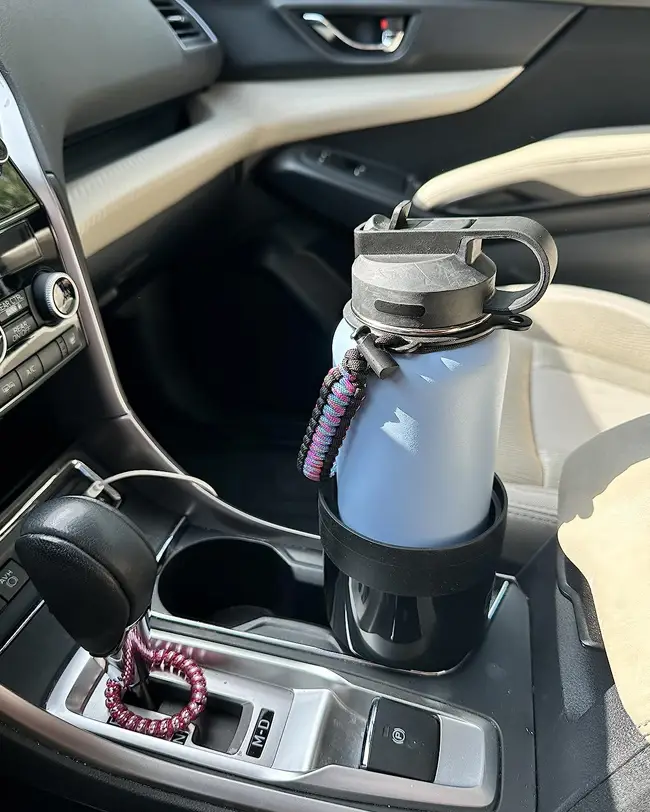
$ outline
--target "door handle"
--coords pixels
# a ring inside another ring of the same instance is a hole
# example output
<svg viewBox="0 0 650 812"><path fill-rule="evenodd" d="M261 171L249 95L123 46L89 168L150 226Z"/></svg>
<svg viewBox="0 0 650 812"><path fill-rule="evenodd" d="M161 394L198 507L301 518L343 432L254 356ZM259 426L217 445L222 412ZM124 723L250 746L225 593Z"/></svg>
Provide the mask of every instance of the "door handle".
<svg viewBox="0 0 650 812"><path fill-rule="evenodd" d="M362 52L369 52L390 54L395 52L400 47L405 35L403 18L391 18L395 21L391 26L390 18L381 18L380 24L381 32L380 41L371 43L361 42L349 37L343 32L323 14L312 12L304 12L302 16L303 21L310 25L314 31L326 41L330 43L337 41L351 49Z"/></svg>

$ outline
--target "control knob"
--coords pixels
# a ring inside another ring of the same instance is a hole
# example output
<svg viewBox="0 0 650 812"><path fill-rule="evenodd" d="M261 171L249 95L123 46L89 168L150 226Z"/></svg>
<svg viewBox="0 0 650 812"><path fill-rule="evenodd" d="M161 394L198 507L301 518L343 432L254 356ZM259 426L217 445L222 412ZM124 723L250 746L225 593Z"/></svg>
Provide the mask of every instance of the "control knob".
<svg viewBox="0 0 650 812"><path fill-rule="evenodd" d="M51 323L59 322L70 318L76 314L79 303L79 296L77 288L73 280L66 274L62 272L42 272L33 280L32 291L35 303L39 313L44 320Z"/></svg>

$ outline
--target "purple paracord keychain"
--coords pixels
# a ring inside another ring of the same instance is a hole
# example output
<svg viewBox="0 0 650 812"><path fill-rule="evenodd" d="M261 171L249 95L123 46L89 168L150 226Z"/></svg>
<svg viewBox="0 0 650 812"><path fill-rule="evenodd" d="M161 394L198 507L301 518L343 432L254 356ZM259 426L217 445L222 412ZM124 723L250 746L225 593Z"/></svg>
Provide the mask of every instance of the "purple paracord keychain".
<svg viewBox="0 0 650 812"><path fill-rule="evenodd" d="M122 728L154 737L170 740L176 732L187 730L190 724L195 721L205 708L207 701L207 686L203 671L194 661L181 653L170 649L149 649L143 642L136 629L132 629L127 635L123 648L123 674L121 680L109 679L105 691L105 703L113 722ZM133 685L136 675L136 666L135 659L138 655L150 670L168 671L181 677L189 684L191 691L190 701L179 711L170 717L158 720L145 718L132 711L124 704L123 699L126 690Z"/></svg>

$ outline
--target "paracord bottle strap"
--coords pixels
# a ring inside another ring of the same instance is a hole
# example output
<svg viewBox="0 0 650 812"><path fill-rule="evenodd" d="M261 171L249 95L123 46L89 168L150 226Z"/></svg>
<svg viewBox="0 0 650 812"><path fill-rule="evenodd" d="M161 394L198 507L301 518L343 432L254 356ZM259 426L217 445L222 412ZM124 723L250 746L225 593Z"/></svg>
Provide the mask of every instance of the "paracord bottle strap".
<svg viewBox="0 0 650 812"><path fill-rule="evenodd" d="M302 442L297 461L298 468L308 479L318 482L330 478L334 473L336 459L352 420L361 406L365 396L368 376L370 371L369 358L374 364L375 372L383 365L383 370L391 370L398 367L385 349L403 344L404 340L398 336L390 335L374 336L366 328L356 333L357 346L347 350L339 364L331 369L324 380Z"/></svg>
<svg viewBox="0 0 650 812"><path fill-rule="evenodd" d="M338 452L352 420L362 403L365 395L368 372L368 364L358 348L354 347L348 350L339 364L331 369L324 380L298 455L298 468L311 481L321 481L331 477Z"/></svg>

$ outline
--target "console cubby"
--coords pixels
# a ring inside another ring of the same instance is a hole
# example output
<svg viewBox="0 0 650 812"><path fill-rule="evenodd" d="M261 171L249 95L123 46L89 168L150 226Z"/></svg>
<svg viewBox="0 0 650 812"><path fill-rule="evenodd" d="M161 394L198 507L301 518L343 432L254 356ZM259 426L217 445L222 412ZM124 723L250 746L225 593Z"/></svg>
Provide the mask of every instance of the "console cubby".
<svg viewBox="0 0 650 812"><path fill-rule="evenodd" d="M172 555L162 568L158 583L158 596L163 606L172 615L228 628L237 628L263 617L274 617L300 621L327 627L324 594L321 586L298 580L291 566L276 549L266 544L234 537L215 537L185 546Z"/></svg>

